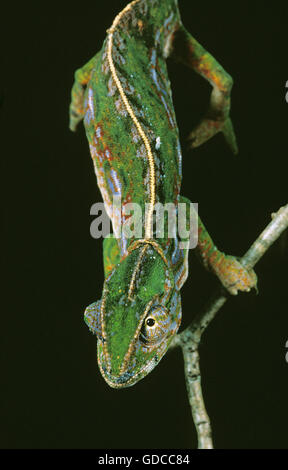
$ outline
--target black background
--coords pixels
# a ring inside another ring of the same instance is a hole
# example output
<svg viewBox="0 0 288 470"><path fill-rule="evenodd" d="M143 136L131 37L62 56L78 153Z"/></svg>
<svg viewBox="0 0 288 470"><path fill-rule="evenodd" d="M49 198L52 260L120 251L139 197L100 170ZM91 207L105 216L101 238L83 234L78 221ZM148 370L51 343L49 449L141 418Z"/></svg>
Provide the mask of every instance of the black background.
<svg viewBox="0 0 288 470"><path fill-rule="evenodd" d="M90 206L100 199L83 127L74 136L68 129L68 108L74 71L85 63L100 49L106 29L126 2L110 0L89 8L88 4L78 5L78 10L48 10L40 3L3 17L2 38L1 111L2 221L2 261L0 392L0 447L5 448L173 448L196 447L196 436L186 394L181 351L170 352L152 373L132 388L117 390L110 389L100 375L96 361L96 341L83 322L83 310L87 305L100 297L103 283L102 241L90 238ZM222 2L211 4L179 0L183 23L233 77L232 116L240 149L239 156L233 157L220 134L192 153L185 148L185 137L199 120L208 104L210 87L202 78L181 66L169 63L175 107L182 140L184 177L182 194L199 203L199 212L218 247L228 253L242 255L269 221L271 213L287 202L287 121L288 105L285 101L285 85L288 75L286 42L287 7L277 2L248 5L238 0L228 9ZM288 365L285 360L285 344L288 339L287 242L283 236L257 265L259 294L240 295L226 304L204 335L201 350L203 390L213 427L215 446L219 448L287 448L288 397ZM183 289L183 327L203 305L218 282L202 268L190 255L190 276Z"/></svg>

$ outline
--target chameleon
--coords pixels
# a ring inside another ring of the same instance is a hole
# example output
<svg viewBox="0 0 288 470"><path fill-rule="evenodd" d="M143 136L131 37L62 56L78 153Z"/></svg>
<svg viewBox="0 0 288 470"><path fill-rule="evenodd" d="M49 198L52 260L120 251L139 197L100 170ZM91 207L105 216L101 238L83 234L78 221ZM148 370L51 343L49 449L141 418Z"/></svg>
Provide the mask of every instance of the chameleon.
<svg viewBox="0 0 288 470"><path fill-rule="evenodd" d="M177 0L133 0L119 13L108 30L101 49L86 65L76 71L71 94L70 115L70 130L75 131L79 122L83 120L98 183L107 214L111 220L114 236L106 237L103 242L104 282L101 299L86 307L84 319L90 330L97 338L97 360L101 374L109 386L116 389L132 386L150 373L164 356L181 323L181 289L188 276L188 249L181 248L179 236L167 237L167 222L162 238L156 238L153 222L153 212L157 203L173 203L177 209L180 202L191 207L189 199L181 195L182 155L166 60L170 58L191 68L209 82L212 87L209 108L205 116L189 135L188 140L193 150L221 131L234 154L238 150L230 114L232 78L186 29L182 23ZM236 258L218 250L203 223L198 216L198 243L195 250L204 266L217 276L229 293L235 295L240 291L249 291L256 286L257 278L253 270L247 271ZM146 203L150 208L143 219L144 235L127 237L123 230L116 236L129 219L124 209L130 202L137 203L143 210ZM121 212L113 210L113 197L121 198Z"/></svg>

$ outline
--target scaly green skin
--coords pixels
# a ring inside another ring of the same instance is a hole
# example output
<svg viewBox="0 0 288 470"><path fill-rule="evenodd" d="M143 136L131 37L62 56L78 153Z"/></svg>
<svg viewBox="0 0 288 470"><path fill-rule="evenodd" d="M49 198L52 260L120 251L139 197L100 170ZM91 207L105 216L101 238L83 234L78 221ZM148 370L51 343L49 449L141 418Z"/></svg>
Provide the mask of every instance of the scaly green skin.
<svg viewBox="0 0 288 470"><path fill-rule="evenodd" d="M193 68L213 85L210 108L205 118L190 135L191 146L196 147L221 130L233 151L237 151L236 141L229 115L232 79L215 60L183 27L176 0L137 0L122 16L113 31L112 59L122 88L135 115L149 141L155 167L155 202L177 204L188 200L180 196L181 176L181 152L178 131L165 59L169 56ZM167 238L167 222L163 238L135 245L135 238L129 238L108 238L104 240L104 262L105 278L102 299L88 307L85 312L85 320L91 330L98 337L98 362L102 375L110 386L117 388L131 386L149 373L164 355L181 322L181 307L180 290L188 275L188 251L180 248L178 238ZM147 149L123 101L109 63L109 36L104 42L101 51L82 68L76 72L70 108L70 127L73 131L83 116L87 136L100 190L115 233L128 222L123 214L126 203L132 202L140 205L144 215L144 204L150 201L150 170ZM199 218L199 242L197 250L205 266L215 272L225 287L234 295L239 290L249 290L256 282L254 275L244 270L234 257L224 255L215 246L203 224ZM122 214L112 213L113 195L121 198Z"/></svg>

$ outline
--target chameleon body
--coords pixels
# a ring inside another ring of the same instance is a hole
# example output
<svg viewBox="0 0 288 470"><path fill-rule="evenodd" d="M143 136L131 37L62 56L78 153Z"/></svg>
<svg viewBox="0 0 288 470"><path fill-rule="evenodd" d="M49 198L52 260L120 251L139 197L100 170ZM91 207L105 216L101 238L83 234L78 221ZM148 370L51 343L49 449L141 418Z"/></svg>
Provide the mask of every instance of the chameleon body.
<svg viewBox="0 0 288 470"><path fill-rule="evenodd" d="M171 57L191 67L210 81L213 87L210 107L206 116L190 135L191 146L196 147L221 130L233 151L238 151L229 114L232 79L208 52L186 31L181 21L177 0L135 0L117 15L99 52L82 68L76 71L70 108L70 128L74 131L79 121L83 119L99 187L115 234L130 221L123 209L131 202L139 204L145 215L145 202L150 204L147 218L143 219L144 232L141 239L129 238L122 234L120 238L106 238L103 243L105 280L101 299L86 308L84 318L91 331L97 335L98 363L103 377L110 386L116 388L131 386L149 373L163 357L181 323L181 303L180 290L188 276L188 251L180 247L178 237L168 238L166 223L163 238L155 238L152 220L152 210L158 202L163 204L184 202L190 206L189 201L180 195L182 166L179 135L165 59ZM250 290L256 283L254 274L245 270L234 257L225 255L217 249L200 219L197 252L205 266L216 274L227 289L234 295L239 290ZM114 196L121 198L122 212L112 211L112 205Z"/></svg>

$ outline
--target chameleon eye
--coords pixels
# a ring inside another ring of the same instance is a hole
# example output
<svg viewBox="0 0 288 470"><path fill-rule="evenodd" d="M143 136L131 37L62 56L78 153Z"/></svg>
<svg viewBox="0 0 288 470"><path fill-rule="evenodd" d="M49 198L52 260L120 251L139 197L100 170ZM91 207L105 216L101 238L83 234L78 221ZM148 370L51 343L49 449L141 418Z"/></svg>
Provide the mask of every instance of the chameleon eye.
<svg viewBox="0 0 288 470"><path fill-rule="evenodd" d="M169 321L169 315L166 309L161 306L157 306L152 309L148 314L146 318L143 323L141 331L140 338L144 343L149 344L153 344L158 342L165 337L168 330L167 328L167 324Z"/></svg>
<svg viewBox="0 0 288 470"><path fill-rule="evenodd" d="M155 319L151 317L148 317L146 320L146 325L149 327L153 327L155 324Z"/></svg>

